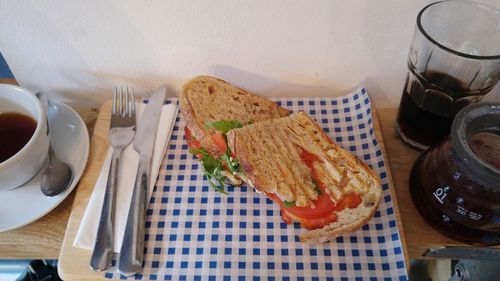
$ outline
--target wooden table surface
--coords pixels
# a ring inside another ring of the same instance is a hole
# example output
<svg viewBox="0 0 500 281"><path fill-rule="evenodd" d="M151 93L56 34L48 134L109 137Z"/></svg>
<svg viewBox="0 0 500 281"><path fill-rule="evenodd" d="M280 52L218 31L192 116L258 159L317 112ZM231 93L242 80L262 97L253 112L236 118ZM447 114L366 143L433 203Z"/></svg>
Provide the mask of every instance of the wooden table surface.
<svg viewBox="0 0 500 281"><path fill-rule="evenodd" d="M73 191L60 205L46 215L34 222L26 226L9 231L0 233L0 259L58 259L67 224L71 211L75 192ZM89 109L76 109L84 121L90 133L93 129L94 124L97 116L97 110ZM5 84L17 84L15 79L0 79L0 83Z"/></svg>

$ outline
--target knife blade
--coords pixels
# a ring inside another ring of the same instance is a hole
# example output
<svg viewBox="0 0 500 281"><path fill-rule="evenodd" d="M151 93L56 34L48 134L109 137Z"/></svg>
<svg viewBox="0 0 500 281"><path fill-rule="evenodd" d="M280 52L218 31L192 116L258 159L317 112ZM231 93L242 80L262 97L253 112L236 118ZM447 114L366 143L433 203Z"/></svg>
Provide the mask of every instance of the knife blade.
<svg viewBox="0 0 500 281"><path fill-rule="evenodd" d="M156 134L157 129L161 111L165 97L166 93L166 87L159 87L154 93L150 99L147 105L137 126L136 135L134 139L134 148L139 154L141 156L151 157L153 151Z"/></svg>
<svg viewBox="0 0 500 281"><path fill-rule="evenodd" d="M147 196L151 162L159 119L166 93L166 87L159 87L154 93L150 99L138 124L134 141L134 149L139 153L139 163L133 192L125 229L122 245L120 251L118 263L118 271L125 276L130 276L135 274L141 270L143 261L144 242L145 232L145 219L148 203Z"/></svg>

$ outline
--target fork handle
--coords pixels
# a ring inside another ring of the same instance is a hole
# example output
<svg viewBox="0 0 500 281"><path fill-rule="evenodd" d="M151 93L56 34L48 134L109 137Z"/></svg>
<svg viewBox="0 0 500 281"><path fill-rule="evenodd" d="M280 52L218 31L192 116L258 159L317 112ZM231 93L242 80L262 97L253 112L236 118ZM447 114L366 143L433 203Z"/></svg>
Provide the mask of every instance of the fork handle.
<svg viewBox="0 0 500 281"><path fill-rule="evenodd" d="M95 271L102 271L108 268L111 264L113 253L114 231L114 221L116 190L118 168L118 164L122 149L117 148L113 148L111 164L108 175L104 199L102 208L94 247L90 262L91 268Z"/></svg>
<svg viewBox="0 0 500 281"><path fill-rule="evenodd" d="M147 193L148 182L150 171L150 157L139 156L140 158L133 194L127 219L124 236L119 256L118 267L118 271L125 276L130 276L139 272L142 268L144 252L145 228L145 221L147 206L148 206Z"/></svg>

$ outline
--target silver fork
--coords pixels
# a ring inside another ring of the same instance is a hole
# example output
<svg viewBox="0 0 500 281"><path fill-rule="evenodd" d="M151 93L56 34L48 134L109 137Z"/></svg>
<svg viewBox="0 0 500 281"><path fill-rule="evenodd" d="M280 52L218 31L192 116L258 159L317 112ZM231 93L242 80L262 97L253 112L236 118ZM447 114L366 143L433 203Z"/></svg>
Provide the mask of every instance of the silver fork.
<svg viewBox="0 0 500 281"><path fill-rule="evenodd" d="M133 90L125 89L121 86L119 91L116 87L114 89L109 138L113 150L112 157L101 214L94 247L90 263L91 268L95 271L101 271L106 269L110 266L113 255L114 228L115 198L115 191L117 182L118 164L122 150L134 139L136 122L135 113L135 99Z"/></svg>

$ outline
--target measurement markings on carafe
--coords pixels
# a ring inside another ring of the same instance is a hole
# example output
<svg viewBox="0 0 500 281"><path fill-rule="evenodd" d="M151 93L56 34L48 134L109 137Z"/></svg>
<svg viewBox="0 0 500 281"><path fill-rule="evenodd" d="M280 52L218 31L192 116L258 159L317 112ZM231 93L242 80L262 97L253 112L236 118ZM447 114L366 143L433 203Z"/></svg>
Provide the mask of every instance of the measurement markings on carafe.
<svg viewBox="0 0 500 281"><path fill-rule="evenodd" d="M461 205L457 205L456 212L457 213L460 215L465 216L463 217L476 221L480 221L483 216L483 215L477 212L472 211L467 209L463 206ZM461 198L459 198L460 200L457 199L457 203L463 203L463 199Z"/></svg>
<svg viewBox="0 0 500 281"><path fill-rule="evenodd" d="M467 218L475 221L479 221L483 216L482 214L469 210L462 205L457 205L456 208L456 213L463 216ZM461 198L457 198L457 204L463 204L464 200Z"/></svg>
<svg viewBox="0 0 500 281"><path fill-rule="evenodd" d="M462 206L458 205L456 211L459 214L463 216L466 216L469 211L465 208Z"/></svg>
<svg viewBox="0 0 500 281"><path fill-rule="evenodd" d="M448 186L444 186L444 187L437 188L433 193L434 197L442 204L444 204L444 199L446 198L449 188Z"/></svg>
<svg viewBox="0 0 500 281"><path fill-rule="evenodd" d="M471 211L469 214L469 218L474 220L476 221L480 220L483 216L481 214L474 212Z"/></svg>

